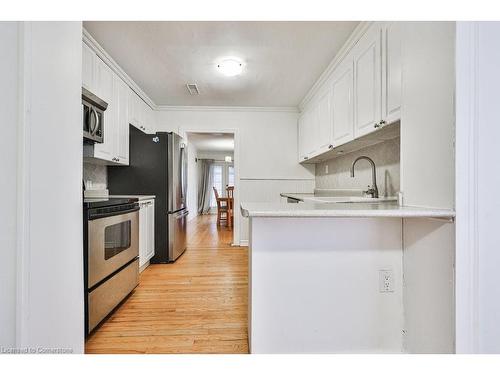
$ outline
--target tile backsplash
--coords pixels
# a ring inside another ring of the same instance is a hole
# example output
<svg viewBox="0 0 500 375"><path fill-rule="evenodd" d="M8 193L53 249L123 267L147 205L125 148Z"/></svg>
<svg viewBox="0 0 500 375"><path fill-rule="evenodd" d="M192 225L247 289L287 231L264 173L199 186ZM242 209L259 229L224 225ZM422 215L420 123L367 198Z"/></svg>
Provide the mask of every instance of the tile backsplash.
<svg viewBox="0 0 500 375"><path fill-rule="evenodd" d="M365 160L361 160L356 164L355 171L355 178L350 178L350 168L353 161L359 156L365 155L371 158L375 163L377 171L377 183L380 196L396 196L400 189L400 138L398 137L330 160L321 163L316 165L316 188L321 189L365 189L372 182L370 164ZM325 172L328 165L328 173Z"/></svg>
<svg viewBox="0 0 500 375"><path fill-rule="evenodd" d="M87 189L93 189L102 190L107 188L107 167L103 165L94 164L85 162L83 164L83 181L87 184L87 181L91 181L91 187L87 186Z"/></svg>

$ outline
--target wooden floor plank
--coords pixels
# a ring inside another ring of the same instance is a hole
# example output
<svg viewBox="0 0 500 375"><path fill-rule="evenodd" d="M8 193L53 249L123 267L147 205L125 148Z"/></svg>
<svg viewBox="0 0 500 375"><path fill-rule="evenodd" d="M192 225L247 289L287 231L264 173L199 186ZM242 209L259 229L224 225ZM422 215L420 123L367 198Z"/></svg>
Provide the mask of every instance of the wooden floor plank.
<svg viewBox="0 0 500 375"><path fill-rule="evenodd" d="M248 353L247 320L247 286L248 282L247 247L231 247L232 231L226 227L217 227L214 215L204 215L196 218L188 223L188 246L186 252L173 264L151 265L140 275L140 284L124 303L87 339L85 347L87 353Z"/></svg>

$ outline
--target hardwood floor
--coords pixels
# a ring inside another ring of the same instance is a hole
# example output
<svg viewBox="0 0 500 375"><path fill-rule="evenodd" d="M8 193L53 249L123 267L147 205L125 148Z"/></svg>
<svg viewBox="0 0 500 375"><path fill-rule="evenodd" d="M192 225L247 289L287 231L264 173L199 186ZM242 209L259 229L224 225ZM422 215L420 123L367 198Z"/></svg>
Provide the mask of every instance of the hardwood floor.
<svg viewBox="0 0 500 375"><path fill-rule="evenodd" d="M247 328L247 247L231 247L232 232L226 227L217 228L214 215L202 215L188 223L188 246L186 252L173 264L151 265L140 275L140 284L124 303L90 336L86 343L86 353L248 353Z"/></svg>

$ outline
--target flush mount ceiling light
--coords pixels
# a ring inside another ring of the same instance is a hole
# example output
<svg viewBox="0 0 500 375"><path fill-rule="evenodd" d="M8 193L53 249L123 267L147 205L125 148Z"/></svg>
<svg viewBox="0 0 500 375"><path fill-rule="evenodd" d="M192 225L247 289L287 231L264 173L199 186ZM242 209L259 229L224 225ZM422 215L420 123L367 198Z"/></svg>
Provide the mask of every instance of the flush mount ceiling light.
<svg viewBox="0 0 500 375"><path fill-rule="evenodd" d="M222 60L217 64L217 68L219 72L220 72L224 75L230 77L236 76L242 73L243 69L243 65L242 62L234 58L226 58Z"/></svg>

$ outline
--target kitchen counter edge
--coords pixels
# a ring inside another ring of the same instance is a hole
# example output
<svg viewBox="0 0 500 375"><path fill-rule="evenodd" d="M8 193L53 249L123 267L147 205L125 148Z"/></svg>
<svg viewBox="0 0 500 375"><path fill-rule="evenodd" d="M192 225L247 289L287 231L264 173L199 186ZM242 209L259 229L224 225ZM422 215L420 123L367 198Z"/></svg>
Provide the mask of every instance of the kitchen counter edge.
<svg viewBox="0 0 500 375"><path fill-rule="evenodd" d="M383 217L406 218L439 218L443 219L454 220L455 216L455 211L450 209L441 209L424 207L406 206L400 206L394 203L320 203L302 203L299 205L295 204L275 203L240 203L241 214L245 217L350 217Z"/></svg>

